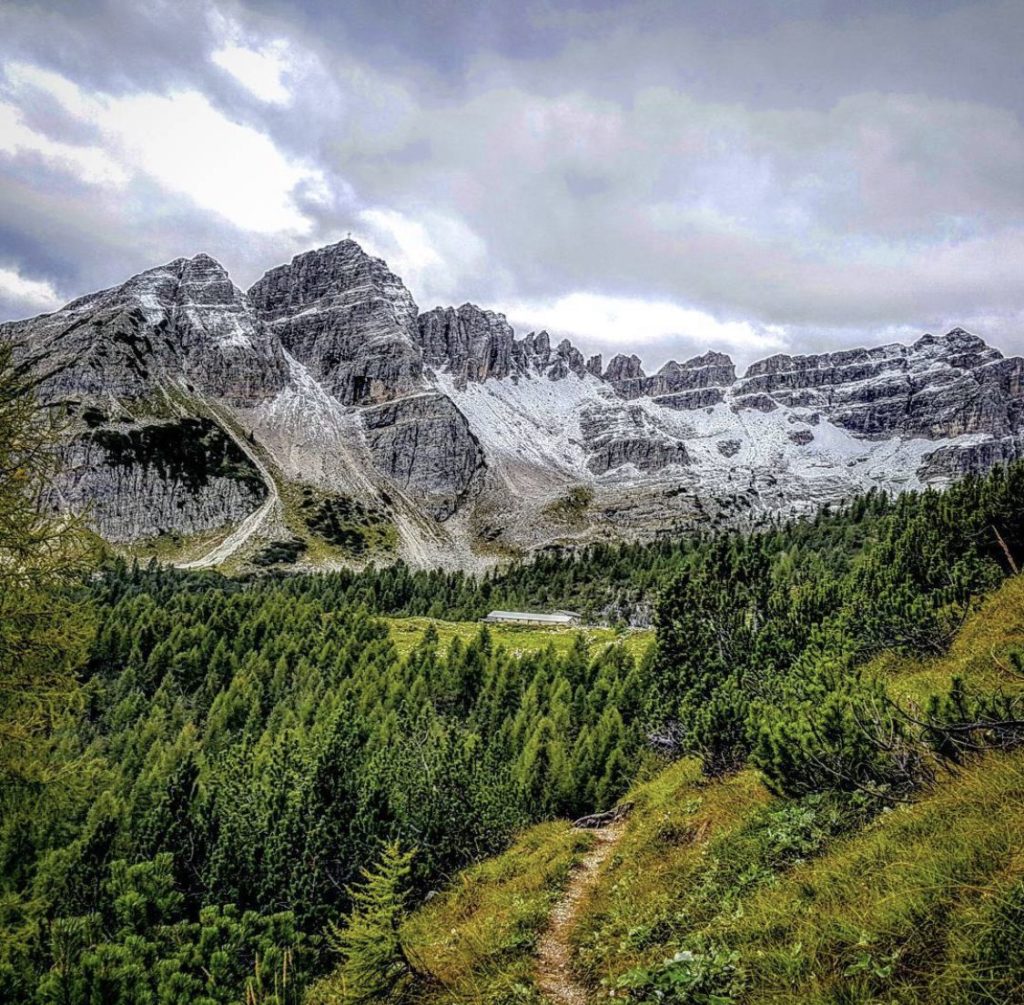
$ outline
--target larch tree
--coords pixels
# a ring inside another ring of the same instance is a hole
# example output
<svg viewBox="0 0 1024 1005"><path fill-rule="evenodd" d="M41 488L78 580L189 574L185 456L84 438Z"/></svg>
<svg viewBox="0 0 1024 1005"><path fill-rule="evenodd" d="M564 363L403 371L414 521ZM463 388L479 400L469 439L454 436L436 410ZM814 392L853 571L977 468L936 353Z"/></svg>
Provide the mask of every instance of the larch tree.
<svg viewBox="0 0 1024 1005"><path fill-rule="evenodd" d="M33 380L25 365L16 361L13 344L0 342L0 780L5 786L44 780L50 772L43 752L56 723L77 701L76 671L84 658L89 626L84 611L68 592L84 568L87 555L86 537L78 521L50 512L46 496L61 461L57 445L62 417L36 400Z"/></svg>
<svg viewBox="0 0 1024 1005"><path fill-rule="evenodd" d="M343 957L336 984L341 988L340 1002L351 1003L397 1001L401 999L418 971L402 938L401 926L407 911L408 885L414 851L401 852L397 841L385 845L380 861L375 868L362 870L363 884L350 892L354 907L344 927L329 923L327 935L328 944Z"/></svg>

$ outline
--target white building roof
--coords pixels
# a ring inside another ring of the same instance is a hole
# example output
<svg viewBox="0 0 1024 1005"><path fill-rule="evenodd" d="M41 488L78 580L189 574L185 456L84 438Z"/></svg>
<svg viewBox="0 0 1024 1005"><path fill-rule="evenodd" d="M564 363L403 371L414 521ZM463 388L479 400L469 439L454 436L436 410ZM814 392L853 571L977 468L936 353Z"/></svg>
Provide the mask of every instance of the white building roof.
<svg viewBox="0 0 1024 1005"><path fill-rule="evenodd" d="M522 621L527 620L545 623L560 624L572 623L573 617L565 613L549 614L525 612L496 611L489 612L487 618L497 620L517 620Z"/></svg>

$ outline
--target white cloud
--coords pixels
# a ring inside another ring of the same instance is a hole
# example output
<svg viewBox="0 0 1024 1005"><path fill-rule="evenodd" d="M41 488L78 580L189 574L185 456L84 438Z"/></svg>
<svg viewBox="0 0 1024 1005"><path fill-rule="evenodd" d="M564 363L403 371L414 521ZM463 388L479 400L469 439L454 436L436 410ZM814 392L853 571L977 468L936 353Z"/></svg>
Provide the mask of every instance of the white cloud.
<svg viewBox="0 0 1024 1005"><path fill-rule="evenodd" d="M673 341L700 347L769 350L784 345L783 330L777 326L758 327L746 321L722 321L703 311L684 307L671 302L612 296L586 292L576 292L550 301L520 302L507 308L507 317L517 328L542 329L572 338L605 344L642 347Z"/></svg>
<svg viewBox="0 0 1024 1005"><path fill-rule="evenodd" d="M369 208L359 214L360 221L368 227L372 236L369 243L376 244L381 242L392 245L398 252L395 265L410 273L418 272L443 263L441 257L434 245L426 228L423 224L396 211L380 208Z"/></svg>
<svg viewBox="0 0 1024 1005"><path fill-rule="evenodd" d="M291 102L291 92L282 79L286 74L290 64L285 42L275 41L260 50L237 44L228 44L214 51L210 57L213 63L228 73L239 83L261 100L271 104L286 105Z"/></svg>
<svg viewBox="0 0 1024 1005"><path fill-rule="evenodd" d="M56 309L62 302L56 290L49 282L25 278L13 269L0 267L0 301L20 306L28 312L38 312Z"/></svg>
<svg viewBox="0 0 1024 1005"><path fill-rule="evenodd" d="M60 143L25 126L13 106L0 106L0 141L9 152L34 151L90 183L121 186L142 175L155 181L168 192L188 197L198 206L217 213L241 229L259 233L289 232L308 233L313 225L296 203L296 193L314 194L325 186L323 172L283 154L266 134L228 118L196 90L180 90L167 94L143 93L126 96L88 95L67 79L22 63L8 68L7 76L17 98L19 89L35 88L55 99L67 113L97 129L104 149Z"/></svg>
<svg viewBox="0 0 1024 1005"><path fill-rule="evenodd" d="M369 253L384 258L394 272L400 276L420 304L452 301L465 296L465 282L483 266L486 250L484 242L459 219L430 211L414 216L391 209L372 207L360 212L357 217L363 231L354 235Z"/></svg>
<svg viewBox="0 0 1024 1005"><path fill-rule="evenodd" d="M123 185L129 177L123 167L103 150L94 146L74 145L54 140L34 131L25 124L20 110L11 104L0 103L0 152L14 156L28 153L40 156L50 165L75 176L88 183L107 185Z"/></svg>
<svg viewBox="0 0 1024 1005"><path fill-rule="evenodd" d="M334 27L281 16L250 17L244 4L216 3L182 14L165 3L134 17L71 19L35 23L21 52L39 51L38 63L68 67L89 53L89 77L45 71L26 56L0 82L0 171L13 176L23 234L45 233L86 276L103 259L89 240L115 234L133 268L201 247L216 251L234 271L255 273L299 250L343 235L346 229L402 276L422 307L471 300L509 313L519 327L544 327L605 348L644 347L649 354L715 345L755 357L783 342L798 349L864 341L890 326L930 327L977 318L1020 341L1024 136L1015 91L974 87L1012 67L1009 24L1020 23L1013 0L1005 0L998 61L987 60L997 35L979 11L969 17L867 18L825 26L782 18L783 28L706 33L686 18L658 17L618 26L589 13L565 35L545 35L544 51L504 55L458 20L455 45L362 46L357 17ZM245 111L223 112L216 96L231 93ZM917 70L904 77L907 53L919 55ZM107 77L102 64L114 51L122 57ZM109 94L86 81L117 80ZM936 50L960 56L941 60L920 56Z"/></svg>
<svg viewBox="0 0 1024 1005"><path fill-rule="evenodd" d="M199 205L219 213L240 228L264 233L282 230L308 231L309 222L296 205L292 193L304 181L319 182L319 172L286 158L267 135L229 120L198 92L186 91L164 96L146 94L110 101L99 117L100 126L120 150L127 161L152 177L167 189L188 196Z"/></svg>

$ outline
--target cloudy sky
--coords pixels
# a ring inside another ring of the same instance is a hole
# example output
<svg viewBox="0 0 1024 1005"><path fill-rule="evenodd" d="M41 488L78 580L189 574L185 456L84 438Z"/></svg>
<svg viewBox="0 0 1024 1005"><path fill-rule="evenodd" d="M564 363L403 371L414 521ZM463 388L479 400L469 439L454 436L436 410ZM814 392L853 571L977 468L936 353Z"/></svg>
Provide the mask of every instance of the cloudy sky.
<svg viewBox="0 0 1024 1005"><path fill-rule="evenodd" d="M204 251L222 261L242 288L293 254L352 235L402 275L421 308L470 300L505 312L517 326L571 335L584 350L637 351L649 365L716 347L746 361L777 350L803 351L904 338L963 324L1008 352L1024 349L1024 3L941 0L791 0L781 3L729 0L537 0L345 0L26 2L0 2L0 318L32 315L176 257Z"/></svg>

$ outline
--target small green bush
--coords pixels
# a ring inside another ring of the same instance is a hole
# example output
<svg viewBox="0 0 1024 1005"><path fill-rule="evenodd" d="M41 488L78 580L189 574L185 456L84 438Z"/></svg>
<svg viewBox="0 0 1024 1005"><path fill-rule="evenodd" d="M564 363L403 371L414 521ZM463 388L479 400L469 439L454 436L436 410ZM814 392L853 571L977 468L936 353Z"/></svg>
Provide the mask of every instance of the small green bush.
<svg viewBox="0 0 1024 1005"><path fill-rule="evenodd" d="M710 946L706 952L679 951L672 957L655 966L634 968L620 977L614 984L615 990L628 990L633 1000L644 1003L671 1003L675 1005L730 1005L738 1000L748 983L739 965L738 953Z"/></svg>

